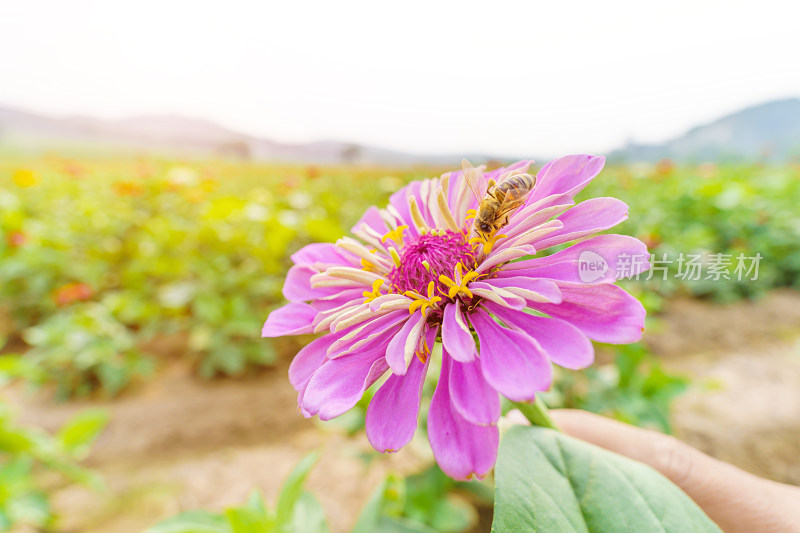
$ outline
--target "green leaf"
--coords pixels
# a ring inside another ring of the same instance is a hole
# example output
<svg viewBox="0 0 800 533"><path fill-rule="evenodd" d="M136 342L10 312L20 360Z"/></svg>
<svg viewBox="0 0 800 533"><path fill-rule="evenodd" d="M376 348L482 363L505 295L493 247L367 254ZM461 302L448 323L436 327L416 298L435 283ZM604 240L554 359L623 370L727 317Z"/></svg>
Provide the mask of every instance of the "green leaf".
<svg viewBox="0 0 800 533"><path fill-rule="evenodd" d="M220 514L196 510L182 513L178 515L165 520L146 530L146 533L233 533L226 519Z"/></svg>
<svg viewBox="0 0 800 533"><path fill-rule="evenodd" d="M66 423L59 431L57 438L64 450L73 455L83 455L88 452L90 446L108 422L108 413L102 410L97 410L93 409L84 411L75 416Z"/></svg>
<svg viewBox="0 0 800 533"><path fill-rule="evenodd" d="M310 492L304 491L297 502L294 508L291 531L294 533L329 533L329 529L325 516L324 511L316 497Z"/></svg>
<svg viewBox="0 0 800 533"><path fill-rule="evenodd" d="M238 507L227 509L225 513L231 527L233 533L270 533L273 528L272 521L264 505L263 497L258 490L253 490L248 498L247 504L242 507Z"/></svg>
<svg viewBox="0 0 800 533"><path fill-rule="evenodd" d="M303 492L303 486L306 478L319 457L318 453L314 452L305 457L293 470L289 475L282 487L278 500L276 508L276 531L279 533L292 533L291 524L294 514L294 509Z"/></svg>
<svg viewBox="0 0 800 533"><path fill-rule="evenodd" d="M394 474L390 474L373 493L361 512L357 521L351 533L371 533L375 531L379 531L378 526L384 516L388 514L398 514L402 509L405 499L405 480Z"/></svg>
<svg viewBox="0 0 800 533"><path fill-rule="evenodd" d="M492 533L533 532L578 532L605 533L658 531L680 533L721 531L686 494L660 474L644 465L575 439L553 430L537 427L514 427L503 436L495 472L496 494Z"/></svg>

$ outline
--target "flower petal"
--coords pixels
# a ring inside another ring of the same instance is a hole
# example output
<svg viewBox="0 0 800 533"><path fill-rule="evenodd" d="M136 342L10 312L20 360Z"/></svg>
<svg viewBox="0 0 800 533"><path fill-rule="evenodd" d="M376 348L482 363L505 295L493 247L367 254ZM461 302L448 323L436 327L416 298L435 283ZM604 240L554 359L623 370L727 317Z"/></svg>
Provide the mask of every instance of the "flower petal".
<svg viewBox="0 0 800 533"><path fill-rule="evenodd" d="M475 342L466 319L462 313L460 301L446 305L444 311L442 329L442 343L444 347L453 359L460 362L467 363L475 359L476 353L476 349Z"/></svg>
<svg viewBox="0 0 800 533"><path fill-rule="evenodd" d="M536 201L553 194L567 194L574 196L584 188L603 169L605 157L581 154L577 154L559 158L548 163L536 174L536 185L529 201Z"/></svg>
<svg viewBox="0 0 800 533"><path fill-rule="evenodd" d="M377 391L371 401L367 411L365 420L367 437L374 448L380 452L390 452L397 451L410 441L417 427L417 421L421 400L421 393L430 358L424 363L414 357L405 375L392 375Z"/></svg>
<svg viewBox="0 0 800 533"><path fill-rule="evenodd" d="M482 365L483 375L493 388L513 401L529 401L534 399L536 392L547 390L550 386L552 378L552 370L548 361L541 349L529 336L514 330L501 327L483 309L471 314L471 322L478 335L480 344L479 355Z"/></svg>
<svg viewBox="0 0 800 533"><path fill-rule="evenodd" d="M504 290L524 299L528 303L535 302L560 303L562 299L560 290L554 281L546 279L538 279L534 277L521 276L497 278L487 280L483 283L488 286Z"/></svg>
<svg viewBox="0 0 800 533"><path fill-rule="evenodd" d="M389 341L389 337L397 333L401 324L408 320L409 316L408 311L394 311L389 313L376 316L374 312L370 319L340 331L336 335L336 340L331 345L327 356L332 359L347 355L352 352L369 351L382 341L384 345Z"/></svg>
<svg viewBox="0 0 800 533"><path fill-rule="evenodd" d="M498 392L488 384L482 374L480 358L468 363L452 362L450 369L449 382L452 405L465 420L474 424L483 425L496 424L501 414L501 407ZM448 358L446 349L443 357Z"/></svg>
<svg viewBox="0 0 800 533"><path fill-rule="evenodd" d="M339 265L348 266L359 263L347 253L337 248L334 244L328 243L314 243L306 246L291 255L291 261L297 265L321 265L320 271L327 266Z"/></svg>
<svg viewBox="0 0 800 533"><path fill-rule="evenodd" d="M390 342L386 351L386 360L389 366L395 374L404 375L409 364L416 351L423 333L423 329L426 322L425 316L421 312L418 317L413 315L394 336Z"/></svg>
<svg viewBox="0 0 800 533"><path fill-rule="evenodd" d="M449 385L449 378L451 359L443 356L441 375L432 399L428 416L428 436L435 459L443 471L454 479L465 480L473 477L482 478L492 469L496 460L499 438L497 426L481 426L472 424L460 416L451 403Z"/></svg>
<svg viewBox="0 0 800 533"><path fill-rule="evenodd" d="M522 309L526 306L526 302L524 298L517 295L502 288L494 286L484 282L474 281L469 284L469 290L475 295L483 298L514 309Z"/></svg>
<svg viewBox="0 0 800 533"><path fill-rule="evenodd" d="M372 385L388 368L384 358L382 348L369 352L357 353L326 361L312 376L307 385L302 398L302 408L312 415L317 413L321 420L328 420L341 415L353 407L363 395L364 391Z"/></svg>
<svg viewBox="0 0 800 533"><path fill-rule="evenodd" d="M288 370L289 380L293 387L299 392L304 389L311 377L320 367L326 359L326 353L329 347L335 339L335 335L325 335L309 343L298 352L293 359Z"/></svg>
<svg viewBox="0 0 800 533"><path fill-rule="evenodd" d="M378 208L374 206L370 206L351 230L351 233L355 233L363 224L371 228L382 235L388 231L386 224L380 215L380 212Z"/></svg>
<svg viewBox="0 0 800 533"><path fill-rule="evenodd" d="M600 283L613 282L620 278L636 275L649 269L649 255L645 244L635 238L628 236L611 234L597 236L578 243L552 255L512 263L497 273L498 277L520 276L551 279L576 283ZM597 271L597 278L584 276L581 278L580 268L592 260L605 263L606 269Z"/></svg>
<svg viewBox="0 0 800 533"><path fill-rule="evenodd" d="M295 335L311 333L313 329L312 324L317 312L312 306L304 303L290 303L271 312L266 321L262 329L262 337L277 337L287 335Z"/></svg>
<svg viewBox="0 0 800 533"><path fill-rule="evenodd" d="M614 344L625 344L639 341L643 330L646 311L638 300L616 285L608 284L588 285L559 282L559 287L562 293L563 301L560 305L546 304L537 304L533 307L553 317L562 319L574 325L590 338L597 341Z"/></svg>
<svg viewBox="0 0 800 533"><path fill-rule="evenodd" d="M592 344L589 340L578 328L563 320L533 315L527 313L512 310L490 303L484 303L485 307L506 324L519 330L533 338L544 351L550 361L560 366L571 369L579 369L587 367L594 361L594 349Z"/></svg>
<svg viewBox="0 0 800 533"><path fill-rule="evenodd" d="M608 229L627 219L628 215L628 206L623 202L615 198L606 197L602 198L594 198L580 203L567 211L557 219L563 223L563 227L544 236L544 238L531 243L538 250L542 250L548 247L564 243Z"/></svg>

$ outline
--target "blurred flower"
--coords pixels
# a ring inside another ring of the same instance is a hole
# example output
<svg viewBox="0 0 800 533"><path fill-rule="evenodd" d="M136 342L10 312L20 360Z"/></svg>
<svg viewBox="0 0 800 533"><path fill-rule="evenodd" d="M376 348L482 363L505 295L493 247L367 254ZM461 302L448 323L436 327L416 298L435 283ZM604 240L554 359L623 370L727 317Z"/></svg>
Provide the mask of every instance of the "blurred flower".
<svg viewBox="0 0 800 533"><path fill-rule="evenodd" d="M115 182L113 185L113 189L115 193L119 196L141 196L144 192L144 188L139 184L133 182L125 181Z"/></svg>
<svg viewBox="0 0 800 533"><path fill-rule="evenodd" d="M434 345L441 342L441 371L428 414L428 436L436 461L449 476L459 479L482 477L494 466L498 445L499 393L513 401L527 402L551 386L551 362L574 370L591 364L595 355L590 339L608 343L629 343L640 339L646 312L639 302L617 286L617 257L646 256L646 247L635 238L617 235L590 236L627 219L627 205L613 198L597 198L575 205L573 197L600 172L605 159L578 154L550 162L538 173L536 185L523 206L513 211L501 235L493 235L485 242L475 236L469 212L479 206L460 171L446 173L440 178L414 182L394 194L385 209L370 208L352 230L361 241L346 236L335 244L311 244L294 254L282 293L291 303L270 313L262 332L265 337L325 332L296 355L289 370L289 379L298 392L301 413L327 420L348 412L371 385L388 372L388 379L377 389L366 414L366 432L371 443L379 452L396 451L410 441L416 429L423 381L435 354ZM587 251L606 260L608 267L587 283L579 276L579 265ZM478 175L483 192L489 179L500 180L526 171L532 162L526 161ZM587 240L549 256L520 259L577 239ZM645 260L626 274L633 275L650 267Z"/></svg>
<svg viewBox="0 0 800 533"><path fill-rule="evenodd" d="M18 187L25 188L31 187L35 186L38 182L38 178L36 174L32 171L28 169L20 169L15 171L13 175L13 181Z"/></svg>
<svg viewBox="0 0 800 533"><path fill-rule="evenodd" d="M18 248L22 246L27 242L27 238L25 234L21 231L10 231L6 236L6 240L9 247L14 248Z"/></svg>
<svg viewBox="0 0 800 533"><path fill-rule="evenodd" d="M84 301L91 299L94 293L91 287L84 283L78 282L74 282L63 285L54 292L53 297L54 302L59 306L65 306L75 302Z"/></svg>

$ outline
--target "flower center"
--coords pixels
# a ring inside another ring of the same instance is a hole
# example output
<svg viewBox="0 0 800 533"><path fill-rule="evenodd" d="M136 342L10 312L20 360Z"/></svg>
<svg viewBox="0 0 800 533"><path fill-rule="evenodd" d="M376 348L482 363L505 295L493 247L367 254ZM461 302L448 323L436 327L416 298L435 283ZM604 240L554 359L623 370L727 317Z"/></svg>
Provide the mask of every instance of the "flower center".
<svg viewBox="0 0 800 533"><path fill-rule="evenodd" d="M430 282L433 282L435 287L447 293L447 286L440 281L440 275L452 277L457 264L461 262L465 270L472 269L475 265L475 259L472 247L466 242L462 233L458 232L440 231L419 236L406 243L400 254L400 266L395 266L388 275L393 288L398 292L413 291L424 295Z"/></svg>

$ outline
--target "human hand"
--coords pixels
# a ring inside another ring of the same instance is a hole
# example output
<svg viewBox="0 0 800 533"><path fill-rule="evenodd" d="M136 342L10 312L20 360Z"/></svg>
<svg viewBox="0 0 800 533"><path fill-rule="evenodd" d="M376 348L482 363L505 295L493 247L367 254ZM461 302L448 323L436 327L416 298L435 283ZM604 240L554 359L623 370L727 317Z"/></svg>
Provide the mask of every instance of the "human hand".
<svg viewBox="0 0 800 533"><path fill-rule="evenodd" d="M580 410L561 409L550 411L550 415L561 430L572 436L648 465L663 474L690 496L725 533L739 533L800 532L800 488L760 478L724 462L715 459L670 436L639 428Z"/></svg>

